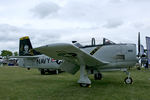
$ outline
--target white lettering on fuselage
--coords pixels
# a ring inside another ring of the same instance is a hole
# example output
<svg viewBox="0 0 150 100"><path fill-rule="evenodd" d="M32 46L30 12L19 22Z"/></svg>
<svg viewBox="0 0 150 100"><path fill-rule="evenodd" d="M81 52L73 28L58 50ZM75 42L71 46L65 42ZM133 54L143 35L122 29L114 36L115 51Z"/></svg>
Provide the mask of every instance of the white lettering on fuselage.
<svg viewBox="0 0 150 100"><path fill-rule="evenodd" d="M37 58L37 62L36 60L37 64L41 64L52 63L56 62L57 61L52 58L39 58L38 60Z"/></svg>

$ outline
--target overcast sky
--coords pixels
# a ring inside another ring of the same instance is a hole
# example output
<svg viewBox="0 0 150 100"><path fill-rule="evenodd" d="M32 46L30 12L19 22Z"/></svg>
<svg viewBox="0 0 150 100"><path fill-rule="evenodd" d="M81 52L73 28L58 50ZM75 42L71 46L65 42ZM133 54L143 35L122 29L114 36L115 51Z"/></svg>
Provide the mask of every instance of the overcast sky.
<svg viewBox="0 0 150 100"><path fill-rule="evenodd" d="M4 50L18 51L19 39L24 36L29 36L31 40L33 47L36 47L44 45L53 43L64 42L71 43L72 40L76 40L82 43L90 43L92 37L95 37L97 44L102 42L102 38L105 37L117 43L137 43L137 33L141 31L141 42L145 45L145 36L150 36L150 0L0 0L0 50Z"/></svg>

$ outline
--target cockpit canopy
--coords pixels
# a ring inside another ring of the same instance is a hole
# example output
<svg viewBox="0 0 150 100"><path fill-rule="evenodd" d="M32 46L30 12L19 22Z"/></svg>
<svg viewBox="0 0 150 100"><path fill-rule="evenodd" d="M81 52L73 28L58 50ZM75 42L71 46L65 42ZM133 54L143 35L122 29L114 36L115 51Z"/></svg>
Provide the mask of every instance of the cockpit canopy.
<svg viewBox="0 0 150 100"><path fill-rule="evenodd" d="M91 45L86 45L84 46L76 41L72 41L73 44L78 47L81 48L91 46L89 47L94 46L96 46L96 43L95 38L92 38L91 43ZM110 40L106 38L103 38L103 44L97 44L100 45L108 45L117 44L115 43Z"/></svg>

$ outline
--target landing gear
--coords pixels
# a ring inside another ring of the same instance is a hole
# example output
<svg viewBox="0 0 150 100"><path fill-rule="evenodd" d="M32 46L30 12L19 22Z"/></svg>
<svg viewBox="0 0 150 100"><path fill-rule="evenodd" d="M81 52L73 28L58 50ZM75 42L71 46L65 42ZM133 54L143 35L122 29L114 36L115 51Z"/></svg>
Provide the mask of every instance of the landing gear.
<svg viewBox="0 0 150 100"><path fill-rule="evenodd" d="M133 81L131 77L126 77L124 81L126 84L132 84Z"/></svg>
<svg viewBox="0 0 150 100"><path fill-rule="evenodd" d="M80 86L83 87L89 87L90 85L91 84L81 83L80 82Z"/></svg>
<svg viewBox="0 0 150 100"><path fill-rule="evenodd" d="M41 75L45 75L45 70L43 69L40 70L41 74Z"/></svg>
<svg viewBox="0 0 150 100"><path fill-rule="evenodd" d="M132 78L130 76L130 72L128 72L127 70L125 71L128 76L128 77L125 78L124 81L126 84L132 84L133 82Z"/></svg>
<svg viewBox="0 0 150 100"><path fill-rule="evenodd" d="M141 70L141 67L137 67L137 70Z"/></svg>
<svg viewBox="0 0 150 100"><path fill-rule="evenodd" d="M56 74L59 74L59 72L60 71L56 70Z"/></svg>
<svg viewBox="0 0 150 100"><path fill-rule="evenodd" d="M85 66L83 65L81 65L80 68L80 79L78 80L78 84L79 83L81 87L88 87L92 84L91 83L90 79L89 79L87 74L85 70Z"/></svg>
<svg viewBox="0 0 150 100"><path fill-rule="evenodd" d="M101 73L98 73L94 74L94 79L97 80L101 80L102 78L102 74Z"/></svg>
<svg viewBox="0 0 150 100"><path fill-rule="evenodd" d="M26 68L29 70L30 70L30 68Z"/></svg>
<svg viewBox="0 0 150 100"><path fill-rule="evenodd" d="M39 69L39 70L41 73L41 75L46 75L46 74L50 75L55 74L59 74L59 72L62 72L57 69L56 70L44 69Z"/></svg>

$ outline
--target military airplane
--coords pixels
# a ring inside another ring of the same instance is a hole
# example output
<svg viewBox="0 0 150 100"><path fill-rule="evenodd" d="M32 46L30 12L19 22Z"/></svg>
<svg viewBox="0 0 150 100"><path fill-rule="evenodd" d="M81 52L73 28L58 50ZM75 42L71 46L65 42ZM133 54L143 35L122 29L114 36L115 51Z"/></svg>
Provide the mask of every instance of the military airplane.
<svg viewBox="0 0 150 100"><path fill-rule="evenodd" d="M59 68L61 63L63 62L60 60L56 60L52 58L40 53L35 51L34 49L33 51L32 45L28 36L26 36L21 38L20 37L19 48L19 56L11 57L12 58L18 58L18 62L17 60L18 66L30 69L31 68L38 68L40 71L42 75L46 74L47 71L50 74L59 74L57 73L61 72L60 68Z"/></svg>
<svg viewBox="0 0 150 100"><path fill-rule="evenodd" d="M127 76L124 80L125 83L128 84L132 84L133 81L131 77L130 76L130 72L128 72L128 68L132 67L138 62L139 58L137 57L136 48L136 44L128 43L120 43L118 44L111 41L105 38L103 40L103 44L95 44L95 40L93 37L91 45L86 45L84 46L82 45L76 41L72 41L72 44L66 43L59 43L51 44L35 48L34 50L41 53L47 55L45 56L51 57L55 59L59 59L63 60L63 62L60 66L63 70L72 74L75 74L79 69L80 73L80 77L78 81L81 87L87 87L91 85L91 81L88 77L88 74L94 74L94 76L95 80L99 80L103 77L102 76L101 72L106 71L113 71L120 70L126 72Z"/></svg>

